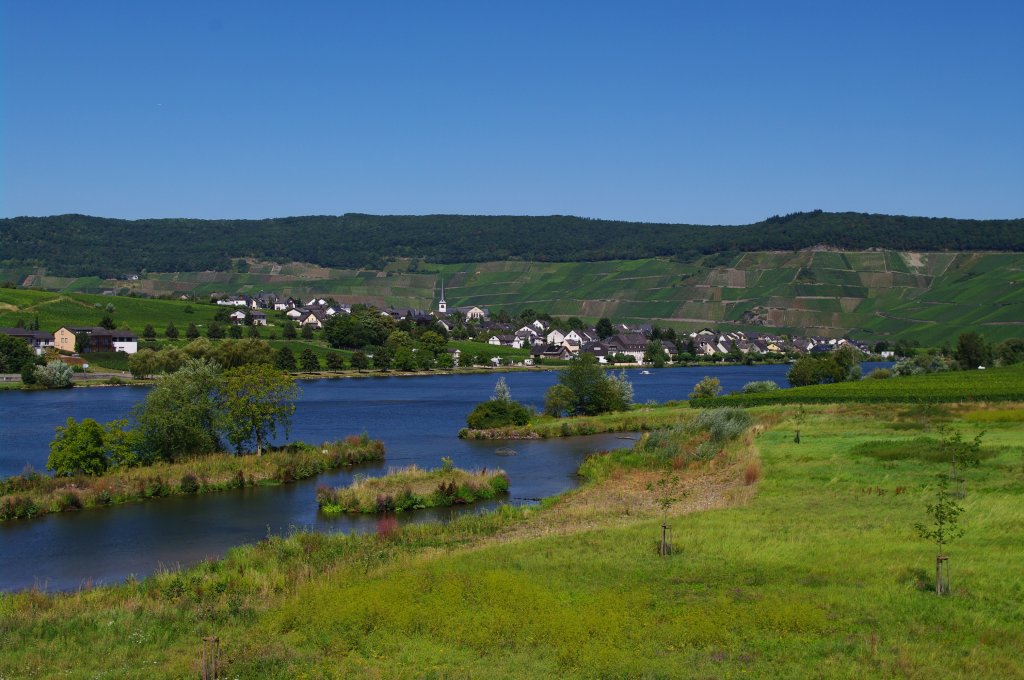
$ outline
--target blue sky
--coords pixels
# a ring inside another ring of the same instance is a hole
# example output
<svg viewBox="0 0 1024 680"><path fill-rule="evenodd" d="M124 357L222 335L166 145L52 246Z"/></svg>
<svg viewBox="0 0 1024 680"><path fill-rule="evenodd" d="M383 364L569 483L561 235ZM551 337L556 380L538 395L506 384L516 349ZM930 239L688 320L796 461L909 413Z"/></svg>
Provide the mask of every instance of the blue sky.
<svg viewBox="0 0 1024 680"><path fill-rule="evenodd" d="M8 0L0 4L0 216L78 213L115 217L259 217L353 213L569 214L620 219L736 225L787 212L816 209L982 218L1024 217L1024 3L1016 2L508 2L106 2Z"/></svg>

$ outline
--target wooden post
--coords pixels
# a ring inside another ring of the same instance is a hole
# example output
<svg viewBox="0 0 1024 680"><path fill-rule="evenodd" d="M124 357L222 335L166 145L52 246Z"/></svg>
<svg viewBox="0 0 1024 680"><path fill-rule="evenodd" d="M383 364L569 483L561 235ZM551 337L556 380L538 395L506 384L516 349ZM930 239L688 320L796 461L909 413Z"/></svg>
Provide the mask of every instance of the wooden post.
<svg viewBox="0 0 1024 680"><path fill-rule="evenodd" d="M671 532L667 524L662 523L662 533L661 542L659 550L659 553L662 557L671 555Z"/></svg>
<svg viewBox="0 0 1024 680"><path fill-rule="evenodd" d="M212 636L202 637L202 654L201 658L202 666L202 680L218 680L219 676L219 638Z"/></svg>
<svg viewBox="0 0 1024 680"><path fill-rule="evenodd" d="M800 431L798 428L795 432L794 443L799 444L800 442Z"/></svg>
<svg viewBox="0 0 1024 680"><path fill-rule="evenodd" d="M945 555L938 555L936 559L936 595L948 595L950 591L949 564L949 558Z"/></svg>

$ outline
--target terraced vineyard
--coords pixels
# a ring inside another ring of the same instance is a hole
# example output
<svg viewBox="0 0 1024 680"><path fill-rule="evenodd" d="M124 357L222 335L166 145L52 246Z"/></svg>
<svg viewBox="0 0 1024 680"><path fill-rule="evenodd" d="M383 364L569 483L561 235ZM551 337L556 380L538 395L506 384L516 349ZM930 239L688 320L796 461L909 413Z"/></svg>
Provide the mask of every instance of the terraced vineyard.
<svg viewBox="0 0 1024 680"><path fill-rule="evenodd" d="M55 278L20 270L0 270L0 277L52 290L98 292L105 289L151 295L250 293L266 290L302 298L317 295L332 296L342 302L367 302L382 306L429 309L436 304L442 277L449 306L478 305L513 312L528 308L563 316L575 315L594 320L605 315L618 321L652 323L680 328L718 327L834 335L848 334L867 340L908 338L939 345L968 330L979 330L991 341L1024 335L1024 255L1012 253L916 253L874 250L854 252L809 250L797 252L754 252L729 257L711 256L686 265L667 259L562 263L512 261L437 265L407 260L396 261L382 271L340 270L302 264L251 263L247 272L152 273L137 281Z"/></svg>

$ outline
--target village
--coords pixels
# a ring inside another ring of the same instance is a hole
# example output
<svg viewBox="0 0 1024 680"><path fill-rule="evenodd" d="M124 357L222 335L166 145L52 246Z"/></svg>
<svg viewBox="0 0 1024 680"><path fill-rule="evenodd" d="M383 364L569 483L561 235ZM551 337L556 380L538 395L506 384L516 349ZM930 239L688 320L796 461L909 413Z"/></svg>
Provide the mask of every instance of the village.
<svg viewBox="0 0 1024 680"><path fill-rule="evenodd" d="M885 342L872 347L855 339L709 328L684 332L648 324L614 323L605 317L590 326L577 317L559 319L529 310L514 317L502 309L493 315L488 308L475 305L448 307L443 287L435 310L379 308L367 303L353 302L340 303L328 297L313 297L305 301L262 291L255 295L213 295L208 302L219 310L205 330L208 338L242 337L241 329L248 327L250 337L257 337L261 328L274 340L280 330L285 338L295 338L297 329L305 340L314 340L335 315L351 315L354 310L371 311L394 322L396 328L407 330L435 330L446 340L474 341L494 348L509 347L515 360L490 353L486 363L493 366L516 364L527 366L567 361L581 354L591 354L602 364L654 364L705 361L749 362L831 352L848 345L865 354L875 353L887 359L893 355ZM157 336L152 323L140 335L127 328L111 328L109 323L98 326L63 325L51 332L28 324L24 327L0 328L0 333L24 340L39 357L48 351L64 358L92 353L119 352L132 356ZM459 367L463 352L457 348L448 348L454 366ZM189 328L189 340L198 337L198 328ZM176 338L178 332L166 329L167 338Z"/></svg>

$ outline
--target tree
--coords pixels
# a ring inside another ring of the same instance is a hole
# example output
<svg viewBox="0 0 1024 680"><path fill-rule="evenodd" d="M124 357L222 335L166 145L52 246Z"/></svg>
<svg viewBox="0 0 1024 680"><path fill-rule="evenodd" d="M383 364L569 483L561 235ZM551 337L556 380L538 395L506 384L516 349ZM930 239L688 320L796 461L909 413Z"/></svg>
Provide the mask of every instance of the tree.
<svg viewBox="0 0 1024 680"><path fill-rule="evenodd" d="M169 322L165 330L165 336L169 339L177 339L179 336L179 332L173 323L174 322Z"/></svg>
<svg viewBox="0 0 1024 680"><path fill-rule="evenodd" d="M173 462L186 457L211 453L221 450L220 431L222 427L223 415L219 392L221 378L219 366L205 359L189 359L176 371L161 377L142 403L135 407L133 414L140 440L139 447L145 461L162 460Z"/></svg>
<svg viewBox="0 0 1024 680"><path fill-rule="evenodd" d="M289 322L285 322L282 331L282 337L289 340L294 339L297 337L296 329L293 323Z"/></svg>
<svg viewBox="0 0 1024 680"><path fill-rule="evenodd" d="M111 313L106 313L101 319L98 325L103 328L109 330L113 330L117 328L117 325Z"/></svg>
<svg viewBox="0 0 1024 680"><path fill-rule="evenodd" d="M976 332L962 333L958 338L954 356L962 370L970 370L991 364L991 352L982 335Z"/></svg>
<svg viewBox="0 0 1024 680"><path fill-rule="evenodd" d="M632 397L632 388L623 373L620 378L608 377L598 363L597 358L590 354L582 354L570 361L569 366L559 375L559 384L567 387L573 396L574 400L570 408L566 410L574 414L592 415L611 411L624 410L629 407Z"/></svg>
<svg viewBox="0 0 1024 680"><path fill-rule="evenodd" d="M1024 362L1024 339L1014 338L1002 342L994 347L994 353L998 361L1000 366L1006 366Z"/></svg>
<svg viewBox="0 0 1024 680"><path fill-rule="evenodd" d="M301 332L301 337L305 340L310 340L314 339L314 329L312 325L308 324L303 324Z"/></svg>
<svg viewBox="0 0 1024 680"><path fill-rule="evenodd" d="M300 359L301 370L307 372L318 372L321 368L318 357L312 349L307 347L302 352Z"/></svg>
<svg viewBox="0 0 1024 680"><path fill-rule="evenodd" d="M106 445L104 439L104 431L97 421L86 417L79 424L72 418L68 418L65 426L56 427L56 436L50 445L50 452L47 463L47 469L54 471L56 476L92 475L102 475L108 468Z"/></svg>
<svg viewBox="0 0 1024 680"><path fill-rule="evenodd" d="M603 340L614 335L614 329L611 321L608 317L603 317L597 322L596 331L599 337Z"/></svg>
<svg viewBox="0 0 1024 680"><path fill-rule="evenodd" d="M664 347L659 340L652 340L647 343L643 359L644 363L650 363L659 368L665 366L666 355Z"/></svg>
<svg viewBox="0 0 1024 680"><path fill-rule="evenodd" d="M557 418L571 411L576 401L576 397L572 390L564 385L560 384L556 384L547 390L545 395L544 414Z"/></svg>
<svg viewBox="0 0 1024 680"><path fill-rule="evenodd" d="M30 360L23 365L21 372L21 380L24 385L34 385L38 382L35 371L36 365L34 361Z"/></svg>
<svg viewBox="0 0 1024 680"><path fill-rule="evenodd" d="M195 323L193 322L189 324L189 325L186 331L186 337L191 340L199 337L200 333Z"/></svg>
<svg viewBox="0 0 1024 680"><path fill-rule="evenodd" d="M352 353L350 362L353 369L360 371L367 370L370 364L366 353L360 350L358 350Z"/></svg>
<svg viewBox="0 0 1024 680"><path fill-rule="evenodd" d="M13 373L19 371L26 363L34 362L35 356L31 348L23 339L0 333L0 373Z"/></svg>
<svg viewBox="0 0 1024 680"><path fill-rule="evenodd" d="M704 376L699 382L695 384L693 391L689 395L689 399L712 398L716 397L721 393L722 389L721 384L719 379L714 377Z"/></svg>
<svg viewBox="0 0 1024 680"><path fill-rule="evenodd" d="M227 371L223 374L221 394L224 406L226 437L235 446L238 453L242 453L246 445L252 443L255 447L257 455L261 455L264 447L271 437L276 436L279 427L283 430L287 438L298 392L294 377L264 365L254 365Z"/></svg>
<svg viewBox="0 0 1024 680"><path fill-rule="evenodd" d="M212 321L207 329L207 337L213 339L222 339L225 335L225 329L218 322Z"/></svg>
<svg viewBox="0 0 1024 680"><path fill-rule="evenodd" d="M787 379L791 386L795 387L818 384L822 379L821 363L813 357L805 356L796 361L787 373Z"/></svg>
<svg viewBox="0 0 1024 680"><path fill-rule="evenodd" d="M927 505L926 512L931 520L931 524L919 523L915 525L921 539L934 541L937 547L936 564L936 594L941 595L949 593L948 556L943 554L944 547L951 541L962 536L964 531L959 527L959 518L964 509L953 497L949 490L949 477L945 474L939 474L934 503ZM946 564L945 575L943 568Z"/></svg>
<svg viewBox="0 0 1024 680"><path fill-rule="evenodd" d="M249 325L248 329L246 334L248 338L252 339L256 339L260 338L260 335L258 327L254 325Z"/></svg>
<svg viewBox="0 0 1024 680"><path fill-rule="evenodd" d="M285 346L280 348L279 348L275 354L274 367L279 370L286 371L295 371L297 367L295 358L292 351L289 347Z"/></svg>
<svg viewBox="0 0 1024 680"><path fill-rule="evenodd" d="M510 389L508 387L504 377L499 377L499 378L495 385L492 397L492 400L504 402L510 402L512 401Z"/></svg>
<svg viewBox="0 0 1024 680"><path fill-rule="evenodd" d="M419 344L422 349L428 352L433 356L437 356L443 352L447 346L447 342L446 338L436 331L430 330L423 332L418 339Z"/></svg>
<svg viewBox="0 0 1024 680"><path fill-rule="evenodd" d="M58 360L48 362L45 366L40 366L35 369L35 376L38 383L48 388L67 388L72 386L73 378L73 371L70 365Z"/></svg>
<svg viewBox="0 0 1024 680"><path fill-rule="evenodd" d="M146 324L142 334L144 339L149 341L153 341L156 337L156 332L152 324Z"/></svg>
<svg viewBox="0 0 1024 680"><path fill-rule="evenodd" d="M416 371L419 367L419 363L415 354L412 348L408 346L400 346L394 353L393 366L396 370L403 371Z"/></svg>
<svg viewBox="0 0 1024 680"><path fill-rule="evenodd" d="M147 378L159 372L161 367L161 363L156 352L153 349L143 348L129 357L129 370L134 378L141 379Z"/></svg>
<svg viewBox="0 0 1024 680"><path fill-rule="evenodd" d="M243 334L240 326L236 324L232 324L228 329L228 336L233 339L241 339ZM294 336L294 330L293 333Z"/></svg>
<svg viewBox="0 0 1024 680"><path fill-rule="evenodd" d="M88 352L91 346L91 337L89 333L83 332L75 333L76 340L75 341L75 352L80 354Z"/></svg>
<svg viewBox="0 0 1024 680"><path fill-rule="evenodd" d="M340 371L345 369L345 360L343 355L339 352L331 352L327 355L326 362L326 368L330 371Z"/></svg>

